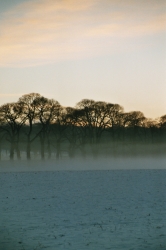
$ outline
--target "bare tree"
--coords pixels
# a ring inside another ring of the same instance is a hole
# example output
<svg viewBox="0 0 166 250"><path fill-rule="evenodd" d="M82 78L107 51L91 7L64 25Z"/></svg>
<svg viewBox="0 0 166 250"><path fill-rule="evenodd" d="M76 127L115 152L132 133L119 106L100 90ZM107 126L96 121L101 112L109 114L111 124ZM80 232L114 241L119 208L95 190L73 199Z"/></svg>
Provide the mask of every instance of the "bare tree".
<svg viewBox="0 0 166 250"><path fill-rule="evenodd" d="M166 142L166 115L162 115L164 116L161 116L159 120L158 125L160 132L160 137L161 141Z"/></svg>
<svg viewBox="0 0 166 250"><path fill-rule="evenodd" d="M157 136L159 128L160 125L158 124L160 123L159 120L160 119L154 119L146 118L144 121L144 125L143 125L145 133L145 141L147 141L148 134L149 136L149 141L153 143L154 143L155 139L156 135Z"/></svg>
<svg viewBox="0 0 166 250"><path fill-rule="evenodd" d="M36 108L36 111L37 117L40 122L41 126L40 138L41 148L41 156L43 160L45 156L45 148L46 138L48 147L49 157L51 156L51 150L49 137L50 131L50 126L51 124L56 122L58 118L59 114L60 105L59 102L52 99L48 99L42 96L43 97L38 97L34 100L33 104Z"/></svg>
<svg viewBox="0 0 166 250"><path fill-rule="evenodd" d="M64 114L63 123L64 123L66 128L65 133L65 137L69 143L69 149L68 147L69 156L72 157L75 155L75 151L79 149L81 152L83 156L84 154L84 142L85 136L83 136L84 133L82 121L81 117L82 118L80 110L74 109L76 108L67 107L65 108L64 109Z"/></svg>
<svg viewBox="0 0 166 250"><path fill-rule="evenodd" d="M107 119L107 127L109 127L109 131L110 131L112 135L112 139L114 143L115 141L115 136L118 129L120 128L121 124L121 120L123 112L123 107L118 104L107 103L106 107Z"/></svg>
<svg viewBox="0 0 166 250"><path fill-rule="evenodd" d="M35 133L35 134L33 133L34 127L35 122L37 118L37 112L36 107L34 104L34 100L39 97L41 97L41 95L37 93L31 93L29 94L23 95L23 96L19 98L19 102L23 109L23 112L24 114L27 118L25 133L27 140L25 141L27 141L26 145L27 143L26 149L27 159L30 159L31 157L31 144L39 135L41 131L40 130Z"/></svg>
<svg viewBox="0 0 166 250"><path fill-rule="evenodd" d="M25 123L27 118L27 116L23 114L23 109L22 105L19 104L21 103L7 103L9 104L2 105L0 108L1 129L2 130L5 132L5 136L7 140L10 144L10 159L13 159L14 157L14 150L16 150L18 159L20 158L19 141L20 130Z"/></svg>
<svg viewBox="0 0 166 250"><path fill-rule="evenodd" d="M92 100L84 99L82 101L78 103L76 107L80 109L82 112L82 122L88 126L89 130L90 138L92 142L99 142L101 135L106 128L111 128L113 132L115 126L118 126L120 123L120 115L123 111L123 109L120 105L116 104L113 104L100 101L96 102Z"/></svg>
<svg viewBox="0 0 166 250"><path fill-rule="evenodd" d="M126 128L131 128L133 129L133 133L132 137L134 141L137 138L135 137L140 135L139 133L139 129L144 126L146 118L145 117L143 113L139 111L131 111L133 112L125 113L124 119L124 123Z"/></svg>
<svg viewBox="0 0 166 250"><path fill-rule="evenodd" d="M94 100L84 99L83 100L77 103L76 106L76 107L79 111L79 114L77 111L77 118L79 122L79 124L81 124L87 132L87 136L90 141L91 144L93 144L95 140L95 136L94 131L96 126L95 115L95 102Z"/></svg>
<svg viewBox="0 0 166 250"><path fill-rule="evenodd" d="M160 122L160 126L166 128L166 115L164 115L160 117L160 121L158 122Z"/></svg>
<svg viewBox="0 0 166 250"><path fill-rule="evenodd" d="M70 145L72 144L72 140L74 140L74 136L72 139L71 136L71 127L73 126L73 122L72 115L74 109L70 107L62 107L62 105L59 109L58 115L56 119L52 125L52 132L54 136L54 144L53 144L56 149L56 158L59 159L61 155L61 147L62 143L66 144L68 141ZM72 148L73 147L69 147L69 155Z"/></svg>

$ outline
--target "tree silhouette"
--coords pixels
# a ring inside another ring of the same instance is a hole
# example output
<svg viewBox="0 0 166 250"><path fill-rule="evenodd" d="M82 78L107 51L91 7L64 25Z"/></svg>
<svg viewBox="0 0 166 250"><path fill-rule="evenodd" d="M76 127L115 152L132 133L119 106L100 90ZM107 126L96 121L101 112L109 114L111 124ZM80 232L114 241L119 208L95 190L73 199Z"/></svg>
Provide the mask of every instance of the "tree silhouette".
<svg viewBox="0 0 166 250"><path fill-rule="evenodd" d="M45 144L47 138L49 157L51 156L51 150L49 137L50 131L50 126L51 124L56 122L59 114L60 105L59 102L56 101L52 99L48 99L42 96L43 97L37 97L33 102L33 104L36 108L36 116L38 119L41 125L40 139L41 147L41 155L42 159L44 159L45 151Z"/></svg>
<svg viewBox="0 0 166 250"><path fill-rule="evenodd" d="M164 115L160 117L160 126L164 128L166 128L166 115Z"/></svg>
<svg viewBox="0 0 166 250"><path fill-rule="evenodd" d="M5 104L0 107L0 116L1 122L0 120L1 126L1 130L3 130L4 131L6 140L10 143L10 159L13 159L14 157L14 150L16 149L17 154L17 158L20 159L19 140L20 130L25 123L27 118L27 116L23 114L23 109L22 105L19 104L21 103L7 103L9 104Z"/></svg>
<svg viewBox="0 0 166 250"><path fill-rule="evenodd" d="M41 131L39 129L35 135L31 132L33 132L34 125L37 118L37 108L34 104L34 100L42 95L38 94L39 93L31 93L29 94L23 95L23 96L19 98L19 102L23 109L23 112L24 114L27 118L27 123L24 125L27 125L25 129L25 133L27 140L26 152L27 154L27 159L30 159L31 157L31 153L30 155L31 149L31 144L39 135Z"/></svg>
<svg viewBox="0 0 166 250"><path fill-rule="evenodd" d="M125 115L123 117L123 124L124 124L126 128L132 128L133 132L133 133L132 137L135 142L136 137L139 133L139 128L144 126L144 121L145 123L146 118L145 118L143 113L139 111L133 111L131 112L125 113Z"/></svg>
<svg viewBox="0 0 166 250"><path fill-rule="evenodd" d="M128 147L130 151L135 150L133 146L137 144L137 147L141 143L148 145L158 143L164 144L166 140L166 114L155 120L146 118L142 112L138 111L134 111L125 113L122 106L118 104L109 103L101 101L96 101L89 99L84 99L77 103L75 107L62 107L58 101L44 97L37 93L32 93L21 96L17 103L8 103L0 106L0 159L2 150L6 148L9 153L10 159L13 159L16 153L18 160L25 149L26 151L27 160L31 158L31 152L40 151L41 160L47 155L49 159L52 155L52 150L56 151L56 160L60 157L62 152L67 152L69 156L73 157L76 153L84 155L89 154L95 155L99 152L103 152L105 150L112 155L120 149L124 151ZM22 147L20 152L20 144Z"/></svg>

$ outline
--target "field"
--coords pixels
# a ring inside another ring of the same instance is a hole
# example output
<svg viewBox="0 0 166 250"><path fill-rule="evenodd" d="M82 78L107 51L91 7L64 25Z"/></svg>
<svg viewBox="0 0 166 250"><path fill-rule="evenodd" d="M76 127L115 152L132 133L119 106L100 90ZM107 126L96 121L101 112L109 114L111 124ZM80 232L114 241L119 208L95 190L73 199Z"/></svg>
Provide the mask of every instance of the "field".
<svg viewBox="0 0 166 250"><path fill-rule="evenodd" d="M108 158L105 162L101 159L93 163L86 161L79 164L78 161L69 164L66 160L63 164L43 163L39 161L28 166L23 160L18 167L16 162L12 165L2 164L0 176L0 250L40 250L45 249L54 250L58 249L71 250L84 250L88 249L101 250L109 249L114 250L133 250L131 249L140 250L148 249L153 250L166 249L166 168L165 159L153 159L126 159L112 160L112 164Z"/></svg>

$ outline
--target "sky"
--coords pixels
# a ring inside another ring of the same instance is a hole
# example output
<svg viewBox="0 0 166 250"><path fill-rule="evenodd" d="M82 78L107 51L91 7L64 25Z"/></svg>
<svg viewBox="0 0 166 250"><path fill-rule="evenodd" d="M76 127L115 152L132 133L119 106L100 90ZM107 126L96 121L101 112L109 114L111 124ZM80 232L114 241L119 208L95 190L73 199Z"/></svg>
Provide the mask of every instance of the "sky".
<svg viewBox="0 0 166 250"><path fill-rule="evenodd" d="M16 102L22 95L34 92L59 101L62 106L73 106L84 98L121 104L126 112L133 111L142 111L147 118L156 118L166 114L166 0L160 0L41 0L0 0L0 105L10 102Z"/></svg>

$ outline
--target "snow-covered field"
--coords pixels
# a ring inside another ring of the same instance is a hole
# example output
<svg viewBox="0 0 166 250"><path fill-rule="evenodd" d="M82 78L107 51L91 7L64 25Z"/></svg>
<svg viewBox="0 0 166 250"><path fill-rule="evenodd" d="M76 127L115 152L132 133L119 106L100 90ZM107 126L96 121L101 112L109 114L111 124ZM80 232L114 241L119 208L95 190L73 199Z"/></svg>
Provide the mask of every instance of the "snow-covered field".
<svg viewBox="0 0 166 250"><path fill-rule="evenodd" d="M1 166L0 181L0 250L39 250L43 249L56 250L62 249L67 250L82 250L86 249L103 250L107 249L116 250L129 250L133 249L138 250L153 250L166 249L166 169L147 169L105 170L55 171L33 171L27 172L12 171L3 172Z"/></svg>

